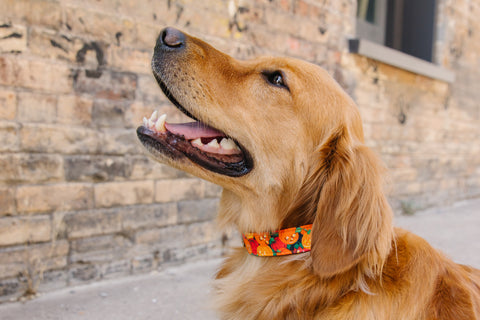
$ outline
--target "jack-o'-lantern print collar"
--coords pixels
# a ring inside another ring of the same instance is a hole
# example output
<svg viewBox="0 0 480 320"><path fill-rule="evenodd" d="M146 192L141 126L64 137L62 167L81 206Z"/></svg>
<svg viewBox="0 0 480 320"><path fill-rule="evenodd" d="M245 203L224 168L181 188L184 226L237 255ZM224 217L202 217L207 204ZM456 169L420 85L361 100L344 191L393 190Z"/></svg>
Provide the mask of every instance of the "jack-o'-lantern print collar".
<svg viewBox="0 0 480 320"><path fill-rule="evenodd" d="M254 233L246 233L242 235L244 244L249 254L265 257L276 256L280 256L301 253L311 251L311 232L312 224L298 227L289 228L272 232Z"/></svg>

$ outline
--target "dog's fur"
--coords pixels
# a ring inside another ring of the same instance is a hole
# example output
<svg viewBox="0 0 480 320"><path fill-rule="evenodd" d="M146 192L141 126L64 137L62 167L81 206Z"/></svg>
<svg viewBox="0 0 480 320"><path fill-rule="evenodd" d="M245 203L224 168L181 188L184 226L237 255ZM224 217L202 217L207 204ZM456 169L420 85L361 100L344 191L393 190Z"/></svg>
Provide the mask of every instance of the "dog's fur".
<svg viewBox="0 0 480 320"><path fill-rule="evenodd" d="M369 148L365 146L361 119L355 103L330 76L318 66L294 59L265 57L250 61L237 61L195 38L187 36L185 49L165 58L165 72L176 76L165 75L165 84L181 105L198 119L226 133L242 144L252 157L254 165L251 172L241 177L231 177L215 173L193 163L186 158L173 158L154 152L156 159L224 187L218 218L221 226L234 225L240 233L270 231L313 223L311 252L281 257L258 257L249 255L243 247L230 253L216 276L216 305L223 319L457 319L480 319L480 271L455 264L417 236L392 226L392 211L382 191L383 166ZM288 89L272 85L261 74L266 71L282 70Z"/></svg>

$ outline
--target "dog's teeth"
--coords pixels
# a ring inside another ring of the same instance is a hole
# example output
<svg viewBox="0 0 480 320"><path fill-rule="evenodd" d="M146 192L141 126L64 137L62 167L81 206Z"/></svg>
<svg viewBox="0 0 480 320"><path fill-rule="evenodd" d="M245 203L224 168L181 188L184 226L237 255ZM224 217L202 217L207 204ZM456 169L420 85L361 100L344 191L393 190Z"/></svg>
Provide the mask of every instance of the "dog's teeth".
<svg viewBox="0 0 480 320"><path fill-rule="evenodd" d="M198 138L196 139L191 142L192 144L192 145L201 147L202 145L203 147L203 144L200 138Z"/></svg>
<svg viewBox="0 0 480 320"><path fill-rule="evenodd" d="M158 132L166 132L165 123L167 115L166 114L162 114L158 119L155 124L155 130Z"/></svg>
<svg viewBox="0 0 480 320"><path fill-rule="evenodd" d="M144 117L143 120L143 125L146 127L148 127L148 121L146 117Z"/></svg>
<svg viewBox="0 0 480 320"><path fill-rule="evenodd" d="M226 150L240 150L237 146L233 140L227 138L223 138L220 143L221 147Z"/></svg>
<svg viewBox="0 0 480 320"><path fill-rule="evenodd" d="M150 121L151 119L154 123L158 118L158 111L155 110L152 114L150 118Z"/></svg>
<svg viewBox="0 0 480 320"><path fill-rule="evenodd" d="M220 146L217 141L218 140L214 139L207 144L207 145L214 148L219 148Z"/></svg>
<svg viewBox="0 0 480 320"><path fill-rule="evenodd" d="M150 128L154 128L155 124L155 122L150 119L148 121L148 127Z"/></svg>

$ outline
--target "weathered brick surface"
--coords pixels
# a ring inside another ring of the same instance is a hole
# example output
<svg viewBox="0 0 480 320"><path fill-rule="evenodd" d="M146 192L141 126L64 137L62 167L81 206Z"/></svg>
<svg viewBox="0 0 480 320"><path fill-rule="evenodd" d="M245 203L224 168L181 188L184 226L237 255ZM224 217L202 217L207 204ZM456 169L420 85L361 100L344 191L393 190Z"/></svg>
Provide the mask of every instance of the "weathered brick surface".
<svg viewBox="0 0 480 320"><path fill-rule="evenodd" d="M204 197L204 190L205 185L204 181L197 179L175 179L173 180L161 180L156 182L155 187L155 201L160 202L166 202L183 200L190 199L199 199Z"/></svg>
<svg viewBox="0 0 480 320"><path fill-rule="evenodd" d="M130 128L129 129L119 128L111 128L107 129L104 129L99 132L97 130L97 136L94 142L98 143L98 149L102 154L111 155L123 155L127 154L131 155L142 154L144 151L138 141L135 131Z"/></svg>
<svg viewBox="0 0 480 320"><path fill-rule="evenodd" d="M87 94L92 95L97 98L116 100L130 100L135 98L135 92L137 84L137 77L135 74L127 72L104 71L100 68L93 70L80 70L75 72L73 76L74 83L73 83L75 92L81 94Z"/></svg>
<svg viewBox="0 0 480 320"><path fill-rule="evenodd" d="M19 139L18 134L20 127L18 123L4 122L0 121L0 152L10 152L19 150Z"/></svg>
<svg viewBox="0 0 480 320"><path fill-rule="evenodd" d="M67 95L65 96L61 96L58 98L57 111L57 122L63 124L69 125L88 126L92 123L92 115L93 101L87 98L73 95Z"/></svg>
<svg viewBox="0 0 480 320"><path fill-rule="evenodd" d="M57 30L62 25L62 9L59 3L54 1L44 0L33 1L27 0L6 0L1 2L0 10L2 19L6 21L11 21L19 24L28 26L33 25L39 25Z"/></svg>
<svg viewBox="0 0 480 320"><path fill-rule="evenodd" d="M50 217L45 215L40 216L18 217L6 217L0 218L0 246L5 246L26 243L45 242L51 240L51 224Z"/></svg>
<svg viewBox="0 0 480 320"><path fill-rule="evenodd" d="M56 121L56 116L57 100L55 96L51 95L47 95L27 93L18 93L17 121L24 123L29 122L33 122L50 123Z"/></svg>
<svg viewBox="0 0 480 320"><path fill-rule="evenodd" d="M204 199L202 200L194 200L182 201L178 202L178 223L187 223L212 220L216 217L218 204L218 199Z"/></svg>
<svg viewBox="0 0 480 320"><path fill-rule="evenodd" d="M0 187L0 216L8 214L12 215L15 211L15 191L14 189L7 186L8 187Z"/></svg>
<svg viewBox="0 0 480 320"><path fill-rule="evenodd" d="M27 212L25 213L36 212L65 211L88 209L93 207L93 190L91 185L78 183L76 184L72 183L68 184L28 185L17 187L17 212Z"/></svg>
<svg viewBox="0 0 480 320"><path fill-rule="evenodd" d="M69 243L63 240L45 244L38 244L26 246L19 246L3 248L0 248L0 260L2 261L2 265L0 265L0 273L3 276L14 276L18 274L24 273L29 269L38 274L46 270L64 268L67 264L67 256L69 249Z"/></svg>
<svg viewBox="0 0 480 320"><path fill-rule="evenodd" d="M14 26L10 24L9 27L7 27L0 29L0 36L3 40L0 44L0 53L7 53L16 52L16 53L25 51L27 47L27 29L23 26Z"/></svg>
<svg viewBox="0 0 480 320"><path fill-rule="evenodd" d="M84 238L72 241L71 252L71 261L75 263L108 263L112 261L119 261L128 258L130 253L129 250L133 244L129 239L119 235L106 235L108 236L103 236Z"/></svg>
<svg viewBox="0 0 480 320"><path fill-rule="evenodd" d="M2 169L0 172L0 181L8 183L23 182L33 182L56 181L63 179L63 158L57 155L39 154L5 154L0 156L0 166Z"/></svg>
<svg viewBox="0 0 480 320"><path fill-rule="evenodd" d="M121 213L116 210L92 210L90 211L82 211L69 213L65 217L65 223L67 230L67 235L69 239L88 237L111 233L121 232Z"/></svg>
<svg viewBox="0 0 480 320"><path fill-rule="evenodd" d="M70 265L68 274L69 284L72 285L80 284L100 279L101 275L99 267L93 264L85 264L82 263L78 264L74 264Z"/></svg>
<svg viewBox="0 0 480 320"><path fill-rule="evenodd" d="M71 71L66 65L44 60L29 60L20 56L5 55L0 57L0 85L16 87L37 90L43 90L47 92L63 93L70 92L72 87L73 79Z"/></svg>
<svg viewBox="0 0 480 320"><path fill-rule="evenodd" d="M132 169L131 160L128 158L120 156L113 156L109 157L101 156L89 156L91 155L84 156L72 155L64 158L64 168L67 181L91 181L93 182L108 181L127 178L130 176Z"/></svg>
<svg viewBox="0 0 480 320"><path fill-rule="evenodd" d="M2 302L9 301L9 300L21 297L23 293L25 290L24 286L21 284L19 279L15 277L16 278L8 278L1 280L0 281L0 301Z"/></svg>
<svg viewBox="0 0 480 320"><path fill-rule="evenodd" d="M133 207L128 210L124 210L122 214L123 222L122 226L124 230L134 230L142 228L161 227L175 224L179 221L177 205L174 203L167 203L163 204L159 204L146 206L139 206Z"/></svg>
<svg viewBox="0 0 480 320"><path fill-rule="evenodd" d="M75 0L2 0L0 8L0 301L21 297L31 282L40 291L109 278L150 271L170 263L178 263L191 259L221 255L223 251L222 234L218 232L214 223L221 188L149 159L136 139L135 129L154 109L167 114L170 122L190 121L164 97L150 71L150 58L159 31L169 24L203 39L236 58L247 59L260 55L287 55L307 60L324 67L356 101L364 121L366 143L380 154L390 172L390 200L397 214L480 195L480 109L479 104L480 62L477 54L480 50L480 0L465 1L439 0L434 62L455 71L456 81L451 84L421 76L348 52L346 39L355 36L356 1L267 0L245 1L204 0L161 1ZM230 236L236 246L238 235Z"/></svg>
<svg viewBox="0 0 480 320"><path fill-rule="evenodd" d="M22 149L28 152L59 153L64 153L73 154L84 153L88 154L95 153L99 150L101 144L99 140L99 133L93 129L77 127L52 125L48 124L24 124L19 131L20 141Z"/></svg>
<svg viewBox="0 0 480 320"><path fill-rule="evenodd" d="M14 120L16 115L16 105L17 101L16 100L17 98L15 92L11 91L6 91L0 90L0 105L2 106L0 109L0 120Z"/></svg>
<svg viewBox="0 0 480 320"><path fill-rule="evenodd" d="M152 203L153 199L153 187L154 185L152 181L134 181L130 182L116 182L97 184L95 187L95 195L94 193L96 207L103 207L122 206L136 204L141 204Z"/></svg>

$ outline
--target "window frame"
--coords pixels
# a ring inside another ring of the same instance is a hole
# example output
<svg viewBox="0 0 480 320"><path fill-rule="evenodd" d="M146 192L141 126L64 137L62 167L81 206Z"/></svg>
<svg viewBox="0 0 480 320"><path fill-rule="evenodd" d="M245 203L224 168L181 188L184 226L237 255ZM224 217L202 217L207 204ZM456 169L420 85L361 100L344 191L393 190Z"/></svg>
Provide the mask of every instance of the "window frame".
<svg viewBox="0 0 480 320"><path fill-rule="evenodd" d="M356 25L357 35L361 35L361 37L373 42L380 44L384 44L386 29L387 5L387 0L375 0L376 2L374 17L375 17L375 22L373 23L367 21L356 17Z"/></svg>
<svg viewBox="0 0 480 320"><path fill-rule="evenodd" d="M411 72L449 83L455 82L455 73L435 63L424 60L395 49L385 46L385 38L379 43L377 38L373 37L369 30L362 27L363 24L371 24L360 19L356 15L356 24L357 28L355 37L348 40L349 53L358 54ZM379 22L383 20L383 38L387 28L386 22L387 10L386 5L388 0L376 0L380 5L381 10L383 10L384 14L377 15L378 8L375 8L375 16L379 18L373 26L374 29L380 27ZM434 27L432 37L432 59L434 62L435 52L435 41L436 33L437 9L435 12ZM438 1L435 6L438 7Z"/></svg>

